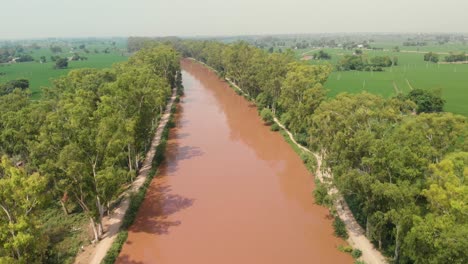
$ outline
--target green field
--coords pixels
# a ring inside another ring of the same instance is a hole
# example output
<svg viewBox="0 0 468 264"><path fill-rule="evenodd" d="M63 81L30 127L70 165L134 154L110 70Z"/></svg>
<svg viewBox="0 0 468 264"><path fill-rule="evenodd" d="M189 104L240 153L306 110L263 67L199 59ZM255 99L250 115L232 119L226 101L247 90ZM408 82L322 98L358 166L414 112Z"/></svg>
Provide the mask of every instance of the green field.
<svg viewBox="0 0 468 264"><path fill-rule="evenodd" d="M330 97L342 92L356 93L362 91L366 91L388 97L396 95L399 92L406 93L412 89L440 89L442 93L442 97L446 100L445 111L447 111L468 116L468 64L442 64L428 63L423 60L423 53L417 53L403 52L407 50L430 50L434 52L463 51L468 50L466 45L451 45L447 44L421 47L400 47L401 52L364 50L365 54L370 57L387 55L392 57L394 56L398 57L398 65L390 68L385 68L385 72L341 71L333 71L325 85L328 90ZM352 54L353 51L338 49L323 49L332 56L332 60L326 61L318 61L310 60L311 63L328 63L335 65L346 54ZM385 48L397 46L396 44L388 43L374 46ZM297 53L299 55L308 50L298 50ZM440 56L441 62L445 55L441 54ZM314 54L313 50L310 54Z"/></svg>
<svg viewBox="0 0 468 264"><path fill-rule="evenodd" d="M53 79L67 74L70 70L82 68L104 68L109 67L114 63L127 60L126 48L124 44L120 43L114 47L106 43L100 44L86 45L91 52L87 54L79 50L73 51L69 51L66 47L62 47L63 52L56 54L52 53L49 48L43 47L36 50L30 50L27 52L37 60L42 56L46 56L47 62L45 63L34 62L8 63L0 64L0 84L10 80L22 78L30 80L30 89L32 92L32 98L36 99L40 98L41 91L43 87L51 86ZM74 51L88 58L87 60L79 61L70 61L67 69L54 69L55 62L51 61L50 56L55 55L62 57L68 57L73 56ZM106 48L112 48L108 54L101 51ZM94 53L95 48L100 53Z"/></svg>

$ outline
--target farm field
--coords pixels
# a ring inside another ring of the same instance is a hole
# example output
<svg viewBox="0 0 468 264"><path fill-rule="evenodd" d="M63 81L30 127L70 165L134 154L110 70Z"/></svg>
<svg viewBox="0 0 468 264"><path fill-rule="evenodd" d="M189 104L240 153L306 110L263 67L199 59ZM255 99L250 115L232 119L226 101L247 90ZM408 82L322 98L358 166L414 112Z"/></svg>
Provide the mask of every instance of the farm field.
<svg viewBox="0 0 468 264"><path fill-rule="evenodd" d="M416 47L400 47L401 52L370 50L363 50L365 55L369 57L378 56L383 56L398 57L398 65L384 69L384 72L346 71L333 71L325 85L328 90L329 96L334 96L342 92L357 93L361 91L365 91L386 97L395 96L398 92L406 93L413 89L417 89L440 90L446 102L444 110L463 115L468 116L468 77L468 64L439 64L424 62L423 57L424 53L404 52L408 50L416 50ZM333 57L331 60L321 60L323 61L310 60L310 63L318 64L327 63L335 65L347 54L352 54L353 50L347 50L331 48L322 49ZM450 51L459 52L468 50L467 46L461 45L452 45L447 44L438 46L418 47L422 50L444 53ZM395 43L386 43L378 45L372 45L376 47L390 48L398 45ZM298 56L309 50L297 50ZM445 55L440 54L441 62ZM313 51L307 54L312 54L317 51Z"/></svg>
<svg viewBox="0 0 468 264"><path fill-rule="evenodd" d="M72 70L82 68L104 68L109 67L115 63L127 60L126 47L126 43L118 43L114 46L108 43L85 45L90 52L87 54L81 50L70 50L67 43L65 47L62 47L63 52L57 53L53 53L49 48L44 46L39 49L34 49L26 52L37 61L16 63L4 63L0 64L0 83L4 83L10 80L23 78L29 80L33 99L39 99L40 97L42 88L50 86L55 78L65 75ZM87 60L69 61L68 68L64 69L54 69L55 62L51 60L51 56L69 57L76 53L87 58ZM42 55L46 57L46 63L40 63L39 60ZM106 48L110 48L108 53L103 52Z"/></svg>

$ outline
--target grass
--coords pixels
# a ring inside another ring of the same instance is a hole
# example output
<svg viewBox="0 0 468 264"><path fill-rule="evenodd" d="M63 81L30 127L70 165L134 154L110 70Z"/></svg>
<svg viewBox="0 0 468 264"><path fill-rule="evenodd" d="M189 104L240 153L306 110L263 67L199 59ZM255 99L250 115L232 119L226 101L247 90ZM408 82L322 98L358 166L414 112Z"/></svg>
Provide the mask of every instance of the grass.
<svg viewBox="0 0 468 264"><path fill-rule="evenodd" d="M88 236L89 218L81 212L73 212L66 216L65 216L63 211L58 205L48 209L43 212L41 219L44 223L44 228L45 232L49 238L49 246L47 256L47 263L73 263L76 255L82 245L89 244L90 240Z"/></svg>
<svg viewBox="0 0 468 264"><path fill-rule="evenodd" d="M385 72L338 71L333 71L325 84L329 97L333 97L342 92L355 93L365 91L385 97L390 97L395 96L398 92L407 93L412 89L418 88L432 90L441 90L442 96L446 101L445 111L468 116L468 64L460 65L426 63L423 59L424 53L413 53L386 51L380 51L366 50L363 52L370 57L377 56L394 56L398 57L398 65L390 68L385 68ZM390 48L399 45L401 50L414 50L440 52L457 51L468 51L468 46L451 44L437 45L430 45L423 47L402 47L400 43L385 43L372 45L377 47ZM329 63L335 65L345 54L352 54L353 51L338 49L323 49L332 56L332 60L328 61L315 61L311 60L310 63L317 64ZM440 58L442 61L445 55L441 54ZM298 54L304 52L304 50L299 50Z"/></svg>
<svg viewBox="0 0 468 264"><path fill-rule="evenodd" d="M89 60L79 61L70 61L68 69L58 70L54 69L55 62L50 60L50 56L53 55L48 49L41 48L41 49L32 51L32 55L35 59L39 59L40 56L46 56L47 62L42 64L38 62L27 62L11 64L0 64L0 84L15 79L24 78L30 80L30 88L32 92L32 98L36 100L40 98L42 88L45 87L51 86L53 79L67 74L70 70L82 68L107 68L117 62L125 61L128 57L116 51L109 53L92 53L87 54L80 52L81 55L86 56ZM62 57L68 57L73 55L69 53L56 54Z"/></svg>

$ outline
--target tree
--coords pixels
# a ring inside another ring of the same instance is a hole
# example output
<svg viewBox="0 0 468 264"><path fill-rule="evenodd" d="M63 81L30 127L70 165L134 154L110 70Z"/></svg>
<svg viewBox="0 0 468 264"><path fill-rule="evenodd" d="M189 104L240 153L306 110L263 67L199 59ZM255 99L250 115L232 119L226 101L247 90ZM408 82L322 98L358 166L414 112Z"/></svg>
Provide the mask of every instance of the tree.
<svg viewBox="0 0 468 264"><path fill-rule="evenodd" d="M14 89L16 89L25 90L29 88L29 81L26 79L19 79L15 80L12 80L4 84L0 84L0 96L12 93Z"/></svg>
<svg viewBox="0 0 468 264"><path fill-rule="evenodd" d="M446 101L442 99L440 94L434 91L429 91L421 89L415 89L410 91L406 97L403 98L410 100L416 103L416 109L417 113L421 113L442 112L445 102Z"/></svg>
<svg viewBox="0 0 468 264"><path fill-rule="evenodd" d="M429 53L424 54L424 61L432 62L437 63L439 60L439 55L435 53L431 52L427 52Z"/></svg>
<svg viewBox="0 0 468 264"><path fill-rule="evenodd" d="M58 60L57 58L55 65L55 69L64 69L68 67L68 59L66 58L59 58Z"/></svg>
<svg viewBox="0 0 468 264"><path fill-rule="evenodd" d="M44 237L40 232L36 217L37 211L43 204L45 197L46 180L37 173L28 175L25 170L14 166L7 156L1 157L0 172L0 262L14 260L24 263L40 263L46 248Z"/></svg>
<svg viewBox="0 0 468 264"><path fill-rule="evenodd" d="M310 65L294 62L289 65L287 74L282 84L280 97L279 98L279 104L286 112L290 114L289 127L294 133L305 133L309 125L312 115L321 102L325 97L325 92L323 88L323 85L327 79L331 69L327 66Z"/></svg>
<svg viewBox="0 0 468 264"><path fill-rule="evenodd" d="M441 162L430 165L430 174L427 186L429 186L421 192L428 200L429 204L429 213L423 217L419 216L414 216L414 224L405 240L408 256L416 263L465 263L468 256L466 249L468 245L466 238L468 235L468 222L466 216L468 209L468 186L466 182L468 179L468 152L457 152L449 155Z"/></svg>
<svg viewBox="0 0 468 264"><path fill-rule="evenodd" d="M331 56L329 54L322 50L319 51L319 52L314 55L315 60L316 59L323 60L330 60L331 58ZM361 52L362 54L362 51Z"/></svg>
<svg viewBox="0 0 468 264"><path fill-rule="evenodd" d="M51 46L50 48L53 53L60 53L62 52L62 48L58 46Z"/></svg>

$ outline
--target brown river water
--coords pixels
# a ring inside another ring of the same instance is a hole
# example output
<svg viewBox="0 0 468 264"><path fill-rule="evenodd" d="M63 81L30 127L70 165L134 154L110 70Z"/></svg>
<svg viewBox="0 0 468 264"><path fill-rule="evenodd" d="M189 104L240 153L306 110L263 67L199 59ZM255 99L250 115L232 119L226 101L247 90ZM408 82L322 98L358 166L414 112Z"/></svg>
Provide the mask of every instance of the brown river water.
<svg viewBox="0 0 468 264"><path fill-rule="evenodd" d="M182 99L176 119L176 128L171 130L166 153L166 160L161 166L159 174L152 182L118 259L116 263L199 264L250 264L353 263L351 256L338 251L336 247L345 242L333 236L332 222L326 209L314 204L312 192L314 184L312 175L307 171L300 158L277 132L272 132L263 123L251 103L235 93L227 84L204 66L188 60L182 60L185 95Z"/></svg>

